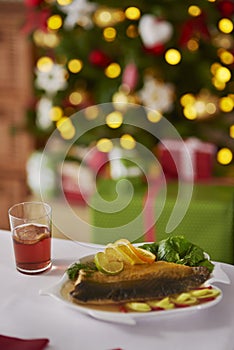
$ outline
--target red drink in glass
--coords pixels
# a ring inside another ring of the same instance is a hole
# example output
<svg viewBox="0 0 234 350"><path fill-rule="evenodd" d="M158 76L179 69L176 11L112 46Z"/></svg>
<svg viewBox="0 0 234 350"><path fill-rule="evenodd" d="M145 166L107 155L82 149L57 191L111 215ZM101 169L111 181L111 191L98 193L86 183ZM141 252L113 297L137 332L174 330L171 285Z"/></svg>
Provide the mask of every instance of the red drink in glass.
<svg viewBox="0 0 234 350"><path fill-rule="evenodd" d="M39 273L48 269L51 265L51 234L50 230L47 226L43 225L35 224L25 224L16 227L13 232L13 242L15 255L16 265L17 269L22 272L27 273Z"/></svg>

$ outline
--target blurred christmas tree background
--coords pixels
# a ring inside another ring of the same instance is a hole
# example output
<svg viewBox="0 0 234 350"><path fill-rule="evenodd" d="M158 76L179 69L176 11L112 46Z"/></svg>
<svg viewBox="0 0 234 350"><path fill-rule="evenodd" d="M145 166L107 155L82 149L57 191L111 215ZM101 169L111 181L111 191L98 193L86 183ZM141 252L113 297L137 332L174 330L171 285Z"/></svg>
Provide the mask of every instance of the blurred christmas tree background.
<svg viewBox="0 0 234 350"><path fill-rule="evenodd" d="M108 102L134 103L153 109L155 113L151 121L155 125L162 115L174 125L183 138L194 137L217 145L216 164L218 173L230 175L233 171L234 133L234 84L233 80L234 58L233 20L234 16L234 0L186 0L182 1L168 0L127 0L122 2L99 0L95 1L79 0L25 0L27 16L23 29L34 45L35 61L34 81L35 97L28 114L28 126L38 139L38 147L43 146L54 129L58 128L62 138L72 138L74 134L73 125L68 123L70 116L86 107ZM86 146L105 138L115 138L127 133L137 141L145 140L146 146L153 149L155 140L148 139L142 130L128 130L120 121L118 129L114 119L115 127L107 120L105 125L83 135L77 142ZM89 118L95 118L95 108L91 108Z"/></svg>

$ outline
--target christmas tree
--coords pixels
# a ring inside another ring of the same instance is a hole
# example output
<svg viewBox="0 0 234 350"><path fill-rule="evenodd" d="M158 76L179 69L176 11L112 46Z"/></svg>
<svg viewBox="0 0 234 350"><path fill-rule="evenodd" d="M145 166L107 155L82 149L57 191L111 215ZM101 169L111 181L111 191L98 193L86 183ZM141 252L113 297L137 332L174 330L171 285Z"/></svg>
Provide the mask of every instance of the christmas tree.
<svg viewBox="0 0 234 350"><path fill-rule="evenodd" d="M234 0L186 0L182 2L171 0L129 0L122 2L102 0L93 1L83 0L25 0L27 15L23 30L30 36L35 48L35 101L28 115L28 125L41 142L45 142L54 129L58 128L62 137L67 138L72 137L72 122L70 134L62 128L73 114L88 107L108 102L117 102L138 104L152 109L156 112L151 123L155 125L162 115L174 125L183 138L194 136L217 145L216 164L224 165L225 171L231 169L234 147L234 92L233 74L234 62L234 49L233 28ZM115 138L125 134L130 135L136 141L144 141L147 147L153 148L157 141L146 136L143 130L130 128L120 122L118 127L113 127L107 120L106 124L86 133L76 143L87 145L105 138ZM89 118L95 118L95 109L91 107Z"/></svg>

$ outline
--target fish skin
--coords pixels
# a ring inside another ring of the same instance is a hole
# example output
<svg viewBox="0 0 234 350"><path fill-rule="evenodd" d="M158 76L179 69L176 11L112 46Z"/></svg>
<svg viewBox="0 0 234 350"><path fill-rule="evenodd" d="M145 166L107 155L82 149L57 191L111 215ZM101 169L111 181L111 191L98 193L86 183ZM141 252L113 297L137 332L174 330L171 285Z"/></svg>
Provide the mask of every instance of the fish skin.
<svg viewBox="0 0 234 350"><path fill-rule="evenodd" d="M104 274L98 271L88 275L86 272L81 270L77 281L71 295L77 301L81 303L98 304L100 305L134 301L141 301L164 297L169 295L188 291L200 286L208 279L210 274L207 268L202 266L196 267L191 267L162 261L158 261L152 264L125 266L124 270L118 274L113 276Z"/></svg>

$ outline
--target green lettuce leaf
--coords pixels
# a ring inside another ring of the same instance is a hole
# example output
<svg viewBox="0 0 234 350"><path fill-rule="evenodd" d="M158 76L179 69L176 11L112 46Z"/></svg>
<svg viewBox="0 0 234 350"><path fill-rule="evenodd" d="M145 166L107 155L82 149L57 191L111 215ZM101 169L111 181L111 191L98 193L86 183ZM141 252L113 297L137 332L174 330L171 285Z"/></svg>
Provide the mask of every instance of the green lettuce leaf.
<svg viewBox="0 0 234 350"><path fill-rule="evenodd" d="M169 237L156 243L142 245L141 248L145 249L152 252L157 256L157 260L161 260L169 262L191 266L206 266L211 273L214 267L213 263L206 258L205 253L203 249L189 241L183 236L169 236Z"/></svg>

